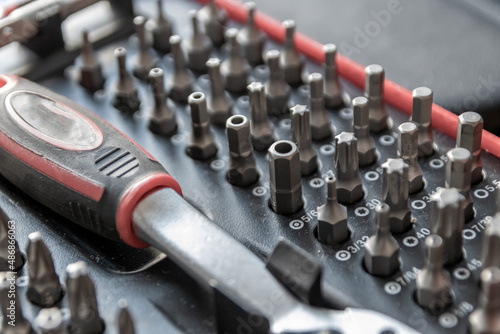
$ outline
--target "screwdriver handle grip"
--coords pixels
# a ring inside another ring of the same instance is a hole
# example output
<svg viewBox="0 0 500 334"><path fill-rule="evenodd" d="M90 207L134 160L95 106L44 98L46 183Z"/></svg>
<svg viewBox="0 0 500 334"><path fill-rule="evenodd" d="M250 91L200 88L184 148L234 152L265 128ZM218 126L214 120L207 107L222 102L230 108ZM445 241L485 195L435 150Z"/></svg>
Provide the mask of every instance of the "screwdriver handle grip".
<svg viewBox="0 0 500 334"><path fill-rule="evenodd" d="M149 246L134 236L132 225L132 213L138 203L147 195L156 190L163 188L172 188L181 195L180 185L167 172L158 161L136 143L95 114L74 102L26 79L10 75L0 75L0 174L37 201L70 220L104 237L116 240L121 240L131 246L139 248Z"/></svg>

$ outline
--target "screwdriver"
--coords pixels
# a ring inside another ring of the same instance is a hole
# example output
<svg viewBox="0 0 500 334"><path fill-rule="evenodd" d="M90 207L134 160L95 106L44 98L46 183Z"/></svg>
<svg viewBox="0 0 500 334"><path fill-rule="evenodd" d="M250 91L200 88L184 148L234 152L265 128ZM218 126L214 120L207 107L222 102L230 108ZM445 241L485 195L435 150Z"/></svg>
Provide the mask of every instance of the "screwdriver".
<svg viewBox="0 0 500 334"><path fill-rule="evenodd" d="M266 270L264 262L182 198L180 186L152 156L130 139L94 114L70 100L26 79L9 75L0 75L0 160L0 173L20 189L41 203L76 223L104 237L121 240L128 245L139 248L150 245L164 252L180 267L206 288L213 292L220 332L234 332L239 325L238 320L257 317L262 320L257 330L268 333L337 331L347 328L356 328L355 332L380 333L382 329L390 327L397 332L417 333L409 327L385 315L371 310L353 309L338 311L315 308L301 303Z"/></svg>

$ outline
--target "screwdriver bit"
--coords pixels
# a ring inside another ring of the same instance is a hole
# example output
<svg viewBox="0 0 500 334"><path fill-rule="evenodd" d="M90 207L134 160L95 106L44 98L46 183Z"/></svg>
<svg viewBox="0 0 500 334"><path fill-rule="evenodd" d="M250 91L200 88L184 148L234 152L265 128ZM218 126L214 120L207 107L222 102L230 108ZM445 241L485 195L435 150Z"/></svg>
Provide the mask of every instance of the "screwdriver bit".
<svg viewBox="0 0 500 334"><path fill-rule="evenodd" d="M432 90L426 87L420 87L413 90L413 100L411 120L413 122L418 126L418 151L419 157L426 157L432 155L434 152L434 141L431 123L431 119L433 99L433 94Z"/></svg>
<svg viewBox="0 0 500 334"><path fill-rule="evenodd" d="M392 233L402 233L408 230L411 226L411 213L408 205L409 189L409 182L408 178L409 168L407 164L401 159L393 159L389 158L386 162L382 164L383 172L383 186L382 201L386 203L391 208L390 219Z"/></svg>
<svg viewBox="0 0 500 334"><path fill-rule="evenodd" d="M68 306L70 313L70 332L93 334L98 334L103 333L104 329L103 323L99 315L95 287L89 275L88 267L84 261L69 264L66 269L67 276L66 283Z"/></svg>
<svg viewBox="0 0 500 334"><path fill-rule="evenodd" d="M16 286L16 274L13 272L0 272L0 302L2 321L0 328L0 333L5 334L35 334L35 332L28 321L23 315L21 307L21 303L18 295L19 287ZM15 326L12 325L13 322Z"/></svg>
<svg viewBox="0 0 500 334"><path fill-rule="evenodd" d="M349 229L347 223L347 211L346 207L338 203L337 197L336 180L335 176L330 176L325 178L325 182L327 187L327 198L325 204L317 208L318 216L318 240L323 243L333 245L345 242L349 237Z"/></svg>
<svg viewBox="0 0 500 334"><path fill-rule="evenodd" d="M384 90L385 72L381 65L370 65L365 68L365 74L366 78L365 83L365 97L367 97L369 101L369 110L370 130L374 132L379 132L385 130L388 125L388 116L384 102Z"/></svg>
<svg viewBox="0 0 500 334"><path fill-rule="evenodd" d="M186 153L192 158L196 160L205 160L214 156L218 151L213 134L210 128L209 115L208 117L206 98L204 94L200 92L196 92L189 95L188 102L191 113L191 121L192 131L190 135Z"/></svg>
<svg viewBox="0 0 500 334"><path fill-rule="evenodd" d="M457 143L456 147L461 147L467 149L472 154L471 177L471 183L475 184L479 182L483 179L482 172L481 148L483 124L483 119L480 114L473 112L465 112L458 117Z"/></svg>
<svg viewBox="0 0 500 334"><path fill-rule="evenodd" d="M95 53L93 49L92 45L89 40L88 31L83 29L82 34L81 63L80 68L80 85L89 91L94 92L104 88L104 84L105 80L103 76L102 71L101 65L96 57Z"/></svg>
<svg viewBox="0 0 500 334"><path fill-rule="evenodd" d="M324 66L324 87L325 103L326 107L330 108L334 108L339 106L343 104L342 95L342 88L341 88L338 76L336 62L337 47L333 44L327 44L323 46L324 58L325 58Z"/></svg>
<svg viewBox="0 0 500 334"><path fill-rule="evenodd" d="M448 265L454 264L461 260L463 255L462 246L462 232L464 224L463 203L465 199L455 188L438 188L436 192L431 195L431 233L439 235L443 240L444 244L445 264Z"/></svg>
<svg viewBox="0 0 500 334"><path fill-rule="evenodd" d="M212 123L219 126L226 126L226 121L232 114L232 104L224 89L224 80L221 74L221 61L217 58L211 58L206 62L210 83L210 89L211 93L207 103L207 110L209 114L211 122Z"/></svg>
<svg viewBox="0 0 500 334"><path fill-rule="evenodd" d="M22 268L24 264L24 260L23 256L20 251L17 241L9 238L9 231L15 227L14 222L9 220L9 219L3 210L0 207L0 272L5 271L17 271Z"/></svg>
<svg viewBox="0 0 500 334"><path fill-rule="evenodd" d="M119 334L135 334L135 329L134 322L132 318L128 309L128 304L126 300L125 299L121 299L118 303L119 303L119 308L120 308L118 316L118 330Z"/></svg>
<svg viewBox="0 0 500 334"><path fill-rule="evenodd" d="M353 116L353 129L355 137L358 139L358 144L357 148L359 164L361 166L368 166L377 160L375 141L370 135L369 112L369 107L368 100L364 97L357 97L352 100Z"/></svg>
<svg viewBox="0 0 500 334"><path fill-rule="evenodd" d="M270 203L273 210L276 214L289 215L298 211L303 207L302 188L300 169L300 162L299 149L292 141L282 140L274 143L269 149L270 192Z"/></svg>
<svg viewBox="0 0 500 334"><path fill-rule="evenodd" d="M291 89L284 79L283 71L280 65L280 52L277 50L271 50L266 53L266 60L270 73L269 79L265 84L267 107L269 115L276 116L281 116L287 113L288 107L288 100L290 96Z"/></svg>
<svg viewBox="0 0 500 334"><path fill-rule="evenodd" d="M119 76L118 81L114 85L113 92L114 90L114 99L113 106L122 112L130 115L139 109L141 102L138 95L138 91L131 76L128 72L126 66L126 52L125 48L119 47L113 52L117 60Z"/></svg>
<svg viewBox="0 0 500 334"><path fill-rule="evenodd" d="M182 103L186 103L189 96L193 91L192 82L191 77L186 68L184 54L181 45L181 37L177 35L170 36L171 51L173 60L174 68L173 74L167 77L167 83L170 89L169 96L172 100Z"/></svg>
<svg viewBox="0 0 500 334"><path fill-rule="evenodd" d="M416 124L411 122L404 122L398 128L398 157L402 159L409 167L409 193L412 194L421 190L424 186L422 169L418 162L418 128Z"/></svg>
<svg viewBox="0 0 500 334"><path fill-rule="evenodd" d="M223 45L225 41L224 36L224 32L227 19L225 13L219 10L216 5L214 0L208 0L207 4L202 8L198 11L197 16L198 20L204 27L205 33L210 39L212 44L216 47Z"/></svg>
<svg viewBox="0 0 500 334"><path fill-rule="evenodd" d="M499 334L500 332L500 268L496 267L488 267L482 270L480 277L482 293L479 298L479 304L473 313L469 315L469 330L470 334Z"/></svg>
<svg viewBox="0 0 500 334"><path fill-rule="evenodd" d="M250 132L250 125L248 119L244 116L240 115L236 115L229 118L226 125L229 148L229 169L227 175L228 181L235 186L244 187L253 184L258 180L259 176L254 158Z"/></svg>
<svg viewBox="0 0 500 334"><path fill-rule="evenodd" d="M335 144L336 148L335 153L335 174L337 178L337 190L339 203L346 205L352 204L362 199L364 195L362 184L358 171L358 163L357 140L353 133L343 132L335 137Z"/></svg>
<svg viewBox="0 0 500 334"><path fill-rule="evenodd" d="M34 322L36 327L41 331L41 334L68 334L65 325L63 315L60 309L56 307L52 308L47 308L41 309L39 313Z"/></svg>
<svg viewBox="0 0 500 334"><path fill-rule="evenodd" d="M304 176L310 175L318 170L318 160L316 152L312 146L311 135L310 116L310 112L306 106L302 105L296 105L290 109L291 113L291 118L292 140L298 146L300 154L300 166L301 174Z"/></svg>
<svg viewBox="0 0 500 334"><path fill-rule="evenodd" d="M292 86L297 86L302 84L302 73L304 66L304 60L296 50L294 41L296 26L295 22L292 20L286 20L282 22L282 26L285 31L284 49L281 54L280 60L280 64L284 74L284 78L287 83Z"/></svg>
<svg viewBox="0 0 500 334"><path fill-rule="evenodd" d="M369 238L365 245L365 249L364 264L366 269L371 275L380 276L388 276L394 273L398 270L400 265L399 258L399 245L390 232L391 228L390 217L391 212L390 208L387 204L383 203L375 207L377 228L376 234Z"/></svg>
<svg viewBox="0 0 500 334"><path fill-rule="evenodd" d="M415 296L418 304L430 310L435 313L440 313L448 305L452 302L450 276L448 272L443 269L444 261L444 243L442 238L438 235L432 234L425 239L425 243L427 255L427 265L419 273L416 280L416 292Z"/></svg>
<svg viewBox="0 0 500 334"><path fill-rule="evenodd" d="M465 222L466 222L472 219L474 215L472 198L470 194L471 180L471 171L472 161L471 154L466 148L455 148L447 151L447 156L448 160L446 166L446 175L445 184L448 188L452 187L457 189L465 198L464 207Z"/></svg>
<svg viewBox="0 0 500 334"><path fill-rule="evenodd" d="M310 98L309 105L311 109L311 126L312 140L319 141L332 137L332 131L330 123L330 117L328 113L325 109L324 84L322 75L318 73L311 73L308 78L310 89Z"/></svg>
<svg viewBox="0 0 500 334"><path fill-rule="evenodd" d="M237 39L238 30L234 28L227 29L226 36L229 54L229 58L222 63L221 68L221 72L225 79L225 87L228 91L236 94L239 93L244 92L247 86L247 81L250 70L250 67L246 59L242 57L242 51Z"/></svg>
<svg viewBox="0 0 500 334"><path fill-rule="evenodd" d="M266 151L275 140L273 132L273 126L271 122L269 122L268 117L265 92L265 88L263 84L259 82L254 82L247 86L249 93L249 101L251 112L251 136L254 149L258 151Z"/></svg>
<svg viewBox="0 0 500 334"><path fill-rule="evenodd" d="M154 99L154 105L149 117L149 130L158 135L168 136L172 135L176 131L177 127L176 119L174 111L167 106L167 98L164 86L164 71L159 68L153 68L149 74L149 82L151 86Z"/></svg>
<svg viewBox="0 0 500 334"><path fill-rule="evenodd" d="M55 270L53 260L50 252L43 240L40 232L35 232L28 235L29 243L27 248L28 270L29 281L28 284L27 296L30 301L39 306L46 307L51 307L62 298L63 293L59 278Z"/></svg>
<svg viewBox="0 0 500 334"><path fill-rule="evenodd" d="M239 31L237 36L237 40L239 44L242 48L244 57L245 57L250 65L253 66L259 65L263 63L263 59L262 55L264 50L265 38L263 34L257 29L255 25L254 18L256 10L256 4L253 2L248 2L245 4L248 12L246 25Z"/></svg>
<svg viewBox="0 0 500 334"><path fill-rule="evenodd" d="M183 41L183 48L187 55L187 66L192 70L201 73L206 73L206 63L210 56L212 49L212 45L210 39L202 32L199 29L198 21L195 10L190 10L189 15L191 20L192 28L192 33L191 37Z"/></svg>
<svg viewBox="0 0 500 334"><path fill-rule="evenodd" d="M493 218L488 227L486 228L483 241L482 250L482 256L481 261L483 264L483 268L494 266L500 268L500 214L497 213Z"/></svg>
<svg viewBox="0 0 500 334"><path fill-rule="evenodd" d="M139 44L138 51L137 55L135 57L133 71L134 76L135 76L141 80L146 80L150 71L157 66L157 60L150 51L150 47L147 41L145 25L146 25L146 18L142 16L138 16L134 18L133 22L135 26L137 36Z"/></svg>
<svg viewBox="0 0 500 334"><path fill-rule="evenodd" d="M156 0L157 4L157 15L155 19L150 20L153 39L152 45L154 49L160 53L164 54L168 54L170 52L171 48L169 40L173 33L173 27L170 21L164 13L163 6L163 0Z"/></svg>

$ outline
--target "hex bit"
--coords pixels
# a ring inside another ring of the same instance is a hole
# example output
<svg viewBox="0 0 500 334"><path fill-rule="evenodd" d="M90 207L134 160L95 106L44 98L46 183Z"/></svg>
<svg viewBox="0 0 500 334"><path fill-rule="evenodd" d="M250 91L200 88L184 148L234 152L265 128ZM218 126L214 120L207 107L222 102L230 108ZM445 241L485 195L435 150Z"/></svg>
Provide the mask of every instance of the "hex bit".
<svg viewBox="0 0 500 334"><path fill-rule="evenodd" d="M318 216L318 240L323 243L330 245L336 245L345 242L349 237L349 229L347 223L347 211L346 207L338 203L337 197L336 180L335 176L330 176L325 178L325 180L327 191L326 203L317 208Z"/></svg>
<svg viewBox="0 0 500 334"><path fill-rule="evenodd" d="M332 131L330 121L330 117L328 113L325 109L324 84L322 75L318 73L311 73L308 78L310 90L310 95L309 104L311 112L311 127L312 139L316 141L326 140L332 136Z"/></svg>
<svg viewBox="0 0 500 334"><path fill-rule="evenodd" d="M353 133L343 132L335 137L335 144L336 148L335 153L335 172L337 179L337 190L339 203L346 205L352 204L362 199L364 195L361 179L359 175L357 144L357 140Z"/></svg>
<svg viewBox="0 0 500 334"><path fill-rule="evenodd" d="M132 78L126 68L126 57L127 53L125 48L119 47L114 51L114 55L117 61L118 69L118 81L114 84L113 89L114 97L113 106L122 112L127 114L131 114L135 112L139 109L141 102L139 98L138 91Z"/></svg>
<svg viewBox="0 0 500 334"><path fill-rule="evenodd" d="M254 82L247 86L249 93L249 101L251 112L251 136L254 149L258 151L264 151L268 149L275 140L273 132L273 125L268 119L267 105L266 101L265 88L263 84L259 82Z"/></svg>
<svg viewBox="0 0 500 334"><path fill-rule="evenodd" d="M180 36L174 35L169 38L171 48L171 52L173 60L173 74L167 77L167 83L170 89L169 96L174 101L182 103L186 103L189 96L193 92L192 81L191 77L187 70L183 51L181 45L182 40Z"/></svg>
<svg viewBox="0 0 500 334"><path fill-rule="evenodd" d="M264 35L259 31L255 25L254 18L256 10L256 4L253 2L248 2L244 5L246 5L247 11L247 20L245 26L239 31L237 36L237 40L239 44L242 48L244 57L245 57L250 65L253 66L259 65L263 63L263 53L265 41Z"/></svg>
<svg viewBox="0 0 500 334"><path fill-rule="evenodd" d="M19 297L19 287L16 286L16 273L12 272L0 272L0 304L2 319L0 327L0 333L5 334L34 334L35 332L29 322L24 316L21 307L21 303ZM12 321L14 322L15 326L11 325Z"/></svg>
<svg viewBox="0 0 500 334"><path fill-rule="evenodd" d="M438 188L436 192L431 195L431 233L439 235L443 239L444 243L445 264L448 265L454 264L461 260L463 256L462 243L462 233L464 224L463 203L465 199L455 188Z"/></svg>
<svg viewBox="0 0 500 334"><path fill-rule="evenodd" d="M390 208L387 204L383 203L375 207L377 228L376 234L369 238L365 245L364 265L366 269L371 275L380 276L390 276L398 270L400 265L399 258L399 245L391 233L390 212Z"/></svg>
<svg viewBox="0 0 500 334"><path fill-rule="evenodd" d="M357 150L358 154L359 166L367 166L375 162L377 158L375 142L370 135L369 112L369 107L368 100L364 97L357 97L352 100L353 116L353 131L355 136L358 140Z"/></svg>
<svg viewBox="0 0 500 334"><path fill-rule="evenodd" d="M151 52L149 44L147 40L146 34L146 30L145 26L147 21L145 17L141 16L136 16L133 21L135 27L138 40L139 44L138 51L134 61L133 72L134 76L135 76L141 80L146 80L150 71L157 66L157 60Z"/></svg>
<svg viewBox="0 0 500 334"><path fill-rule="evenodd" d="M82 32L81 62L79 67L80 73L80 77L79 84L90 92L94 92L104 88L105 79L102 72L102 67L96 56L88 35L88 31L84 29Z"/></svg>
<svg viewBox="0 0 500 334"><path fill-rule="evenodd" d="M210 56L212 49L212 45L210 40L204 33L200 31L199 27L199 23L196 14L196 10L191 10L189 14L191 21L192 31L192 35L188 38L183 41L183 48L187 55L187 65L190 69L199 73L206 73L206 63Z"/></svg>
<svg viewBox="0 0 500 334"><path fill-rule="evenodd" d="M390 219L392 233L402 233L411 228L411 215L408 203L409 191L409 182L408 178L409 166L401 159L393 159L389 158L386 162L382 164L383 172L383 178L382 201L386 203L391 208Z"/></svg>
<svg viewBox="0 0 500 334"><path fill-rule="evenodd" d="M365 83L365 97L367 97L369 101L369 110L370 130L374 132L380 132L384 130L388 127L388 116L384 102L384 90L385 72L381 65L370 65L365 68L365 74L366 78Z"/></svg>
<svg viewBox="0 0 500 334"><path fill-rule="evenodd" d="M280 52L277 50L271 50L266 53L266 61L268 65L270 73L269 79L265 84L267 107L269 115L276 116L281 116L287 113L288 109L288 100L290 96L291 89L284 79L283 71L280 65Z"/></svg>
<svg viewBox="0 0 500 334"><path fill-rule="evenodd" d="M224 34L225 27L227 19L225 13L219 10L216 5L214 0L209 0L205 6L198 11L197 16L199 21L204 27L205 33L211 41L212 44L216 47L223 45L225 41Z"/></svg>
<svg viewBox="0 0 500 334"><path fill-rule="evenodd" d="M281 24L285 31L284 49L281 53L280 62L281 68L283 69L284 77L285 81L291 86L297 86L302 84L302 73L304 66L304 60L302 56L298 53L295 47L295 43L294 39L295 37L296 25L295 21L291 20L286 20Z"/></svg>
<svg viewBox="0 0 500 334"><path fill-rule="evenodd" d="M55 307L51 308L47 308L41 309L39 313L34 322L36 327L40 330L41 334L68 334L65 324L62 312L59 308Z"/></svg>
<svg viewBox="0 0 500 334"><path fill-rule="evenodd" d="M324 89L325 103L326 107L330 108L334 108L339 106L343 104L342 93L342 89L339 81L336 63L337 48L335 44L326 44L323 46L324 58Z"/></svg>
<svg viewBox="0 0 500 334"><path fill-rule="evenodd" d="M472 161L471 154L466 148L455 148L448 151L446 155L448 159L446 166L446 175L445 184L448 188L452 187L457 189L465 198L464 207L464 217L466 222L472 219L474 215L472 197L470 193L471 181L471 171Z"/></svg>
<svg viewBox="0 0 500 334"><path fill-rule="evenodd" d="M214 156L218 151L213 134L210 127L210 123L207 108L206 98L204 94L200 92L195 92L188 97L188 102L191 112L191 123L192 131L189 137L186 153L192 158L196 160L205 160Z"/></svg>
<svg viewBox="0 0 500 334"><path fill-rule="evenodd" d="M482 270L480 277L482 293L479 298L479 304L473 313L469 315L469 330L470 334L495 334L500 333L500 268L496 267L488 267Z"/></svg>
<svg viewBox="0 0 500 334"><path fill-rule="evenodd" d="M229 58L224 61L221 66L221 72L225 80L225 89L233 93L237 94L245 91L250 70L250 67L247 61L242 55L242 51L237 39L238 31L236 28L227 29L226 36L229 54Z"/></svg>
<svg viewBox="0 0 500 334"><path fill-rule="evenodd" d="M413 99L411 121L415 123L418 127L418 153L419 157L426 157L432 155L434 152L434 139L431 124L431 120L433 100L433 94L432 90L426 87L420 87L413 90Z"/></svg>
<svg viewBox="0 0 500 334"><path fill-rule="evenodd" d="M468 149L472 156L471 177L472 184L475 184L479 182L483 179L482 172L481 148L483 124L484 122L480 114L473 112L465 112L458 117L457 142L457 147Z"/></svg>
<svg viewBox="0 0 500 334"><path fill-rule="evenodd" d="M299 150L295 143L286 140L282 140L274 143L269 149L270 194L270 203L274 212L283 215L289 215L297 212L303 207L302 188L300 169L300 159Z"/></svg>
<svg viewBox="0 0 500 334"><path fill-rule="evenodd" d="M500 214L496 213L493 217L493 219L485 230L482 248L482 255L481 260L484 269L485 268L490 266L494 266L500 268Z"/></svg>
<svg viewBox="0 0 500 334"><path fill-rule="evenodd" d="M122 299L118 301L119 305L118 321L118 334L134 334L136 333L133 318L132 318L128 309L128 304L126 300Z"/></svg>
<svg viewBox="0 0 500 334"><path fill-rule="evenodd" d="M398 128L398 157L402 159L409 167L409 193L412 194L420 191L424 187L422 169L418 162L418 129L417 125L411 122L404 122Z"/></svg>
<svg viewBox="0 0 500 334"><path fill-rule="evenodd" d="M155 50L162 54L166 54L170 53L171 49L169 40L173 33L173 27L170 21L164 13L163 0L156 0L157 6L157 17L151 20L150 19L153 41L152 45Z"/></svg>
<svg viewBox="0 0 500 334"><path fill-rule="evenodd" d="M311 136L310 116L310 112L306 106L302 105L296 105L290 109L291 113L292 142L293 140L299 148L300 156L300 166L301 174L304 176L310 175L318 170L318 161L317 154L312 145Z"/></svg>
<svg viewBox="0 0 500 334"><path fill-rule="evenodd" d="M9 230L15 228L15 222L10 220L4 211L0 207L0 272L17 271L22 268L25 262L18 245L17 241L9 238Z"/></svg>
<svg viewBox="0 0 500 334"><path fill-rule="evenodd" d="M226 129L229 148L229 168L227 174L228 181L235 186L244 187L253 184L258 180L259 176L254 158L250 132L250 124L247 118L241 115L237 115L230 117L227 121Z"/></svg>
<svg viewBox="0 0 500 334"><path fill-rule="evenodd" d="M226 121L232 114L232 103L230 99L226 94L224 87L224 80L221 74L221 61L217 58L211 58L206 62L210 83L210 96L207 102L207 110L212 124L219 126L226 126Z"/></svg>
<svg viewBox="0 0 500 334"><path fill-rule="evenodd" d="M149 128L153 133L164 136L169 136L176 132L177 126L176 118L174 110L167 105L167 98L164 85L164 71L159 68L153 68L149 74L149 81L152 91L154 99L154 105L149 117Z"/></svg>

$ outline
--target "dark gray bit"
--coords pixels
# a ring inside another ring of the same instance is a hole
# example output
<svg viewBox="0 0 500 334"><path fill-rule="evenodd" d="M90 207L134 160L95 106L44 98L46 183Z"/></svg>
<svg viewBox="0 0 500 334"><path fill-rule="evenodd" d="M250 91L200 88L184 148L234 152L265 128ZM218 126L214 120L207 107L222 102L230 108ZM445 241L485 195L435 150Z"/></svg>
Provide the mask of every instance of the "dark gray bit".
<svg viewBox="0 0 500 334"><path fill-rule="evenodd" d="M336 148L335 153L335 172L337 179L337 186L338 200L341 204L346 205L352 204L362 199L364 195L361 179L359 175L357 144L357 140L353 133L343 132L335 137L335 144Z"/></svg>
<svg viewBox="0 0 500 334"><path fill-rule="evenodd" d="M192 28L192 35L187 39L183 40L183 48L187 55L187 65L190 69L199 73L206 73L206 63L210 56L212 49L212 44L210 40L199 28L198 21L195 10L191 10L189 14L191 20Z"/></svg>
<svg viewBox="0 0 500 334"><path fill-rule="evenodd" d="M348 240L349 236L349 229L347 223L347 211L346 207L338 203L337 197L336 180L335 176L328 176L325 180L327 191L326 203L323 205L317 208L318 216L318 240L323 243L330 245L334 245L342 243Z"/></svg>
<svg viewBox="0 0 500 334"><path fill-rule="evenodd" d="M382 164L383 172L383 184L382 201L388 205L391 209L390 218L392 233L402 233L411 228L411 214L408 203L409 193L409 182L408 178L409 166L401 159L393 159L389 158L386 162Z"/></svg>
<svg viewBox="0 0 500 334"><path fill-rule="evenodd" d="M482 170L481 149L483 125L484 121L480 114L470 111L462 114L458 117L457 142L457 147L468 149L472 156L471 177L472 184L475 184L483 180Z"/></svg>
<svg viewBox="0 0 500 334"><path fill-rule="evenodd" d="M478 306L475 310L469 317L469 328L470 334L496 334L500 333L500 268L494 267L486 267L481 273L481 289L482 293L480 294Z"/></svg>
<svg viewBox="0 0 500 334"><path fill-rule="evenodd" d="M312 139L315 141L321 141L329 138L333 135L330 121L330 117L325 108L324 84L322 75L318 73L311 73L308 78L310 90L310 97L309 104L311 112L311 127Z"/></svg>
<svg viewBox="0 0 500 334"><path fill-rule="evenodd" d="M330 108L334 108L339 106L343 104L342 95L342 88L341 88L338 76L336 62L337 47L333 44L327 44L323 46L323 50L325 59L324 68L324 87L325 103L326 107Z"/></svg>
<svg viewBox="0 0 500 334"><path fill-rule="evenodd" d="M198 20L203 26L206 34L210 39L212 43L215 47L219 47L223 45L225 41L224 36L224 32L227 19L225 12L218 9L215 3L215 0L209 0L205 6L198 11L197 16Z"/></svg>
<svg viewBox="0 0 500 334"><path fill-rule="evenodd" d="M265 88L263 84L259 82L254 82L247 86L249 93L249 101L251 112L251 136L254 149L258 151L264 151L268 149L275 140L272 123L268 120L268 116L265 92Z"/></svg>
<svg viewBox="0 0 500 334"><path fill-rule="evenodd" d="M190 157L196 160L206 160L216 155L218 149L217 148L213 134L210 127L210 122L207 107L206 98L204 94L200 92L196 92L189 95L188 102L191 113L191 123L192 131L189 137L188 144L186 151Z"/></svg>
<svg viewBox="0 0 500 334"><path fill-rule="evenodd" d="M210 89L211 93L207 105L209 115L212 124L222 127L226 125L226 121L232 114L232 103L230 97L226 95L224 88L224 80L221 74L221 61L217 58L211 58L206 62L210 83Z"/></svg>
<svg viewBox="0 0 500 334"><path fill-rule="evenodd" d="M464 207L464 217L466 222L472 219L474 215L472 197L470 193L471 183L471 175L472 157L470 151L464 148L457 147L448 151L447 156L448 160L446 166L446 176L445 183L446 187L450 188L452 187L457 189L465 198Z"/></svg>
<svg viewBox="0 0 500 334"><path fill-rule="evenodd" d="M423 179L423 173L418 161L418 128L416 124L412 122L404 122L398 128L398 157L402 159L409 167L409 190L410 194L418 192L424 187Z"/></svg>
<svg viewBox="0 0 500 334"><path fill-rule="evenodd" d="M119 305L118 322L118 333L121 334L134 334L136 333L133 318L132 318L128 308L128 304L126 300L122 299L118 301Z"/></svg>
<svg viewBox="0 0 500 334"><path fill-rule="evenodd" d="M168 54L171 50L169 39L173 33L173 27L170 21L164 13L163 4L163 0L156 0L157 4L157 15L155 19L150 20L151 24L151 28L153 39L152 45L154 49L160 53L164 54Z"/></svg>
<svg viewBox="0 0 500 334"><path fill-rule="evenodd" d="M384 90L385 72L381 65L370 65L365 68L365 74L366 78L365 83L365 97L367 97L369 101L369 108L370 130L374 132L380 132L384 130L388 127L388 116L384 101Z"/></svg>
<svg viewBox="0 0 500 334"><path fill-rule="evenodd" d="M167 98L164 85L164 71L159 68L153 68L149 74L149 83L150 83L154 99L154 104L149 117L149 128L153 133L164 136L169 136L176 132L177 126L175 114L173 110L167 105Z"/></svg>

